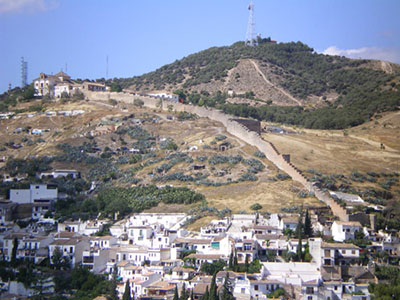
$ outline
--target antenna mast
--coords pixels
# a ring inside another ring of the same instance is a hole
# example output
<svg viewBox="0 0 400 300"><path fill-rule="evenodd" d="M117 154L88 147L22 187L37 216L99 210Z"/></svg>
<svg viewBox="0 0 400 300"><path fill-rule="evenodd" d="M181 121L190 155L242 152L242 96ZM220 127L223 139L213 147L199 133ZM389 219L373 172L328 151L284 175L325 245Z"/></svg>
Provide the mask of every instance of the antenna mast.
<svg viewBox="0 0 400 300"><path fill-rule="evenodd" d="M254 7L253 0L251 0L250 3L249 7L248 5L249 15L248 24L247 28L245 44L249 46L254 46L256 45L256 41L254 35L255 30L254 15Z"/></svg>
<svg viewBox="0 0 400 300"><path fill-rule="evenodd" d="M25 60L24 62L24 57L21 57L21 86L22 88L26 86L27 84L27 72L28 64Z"/></svg>

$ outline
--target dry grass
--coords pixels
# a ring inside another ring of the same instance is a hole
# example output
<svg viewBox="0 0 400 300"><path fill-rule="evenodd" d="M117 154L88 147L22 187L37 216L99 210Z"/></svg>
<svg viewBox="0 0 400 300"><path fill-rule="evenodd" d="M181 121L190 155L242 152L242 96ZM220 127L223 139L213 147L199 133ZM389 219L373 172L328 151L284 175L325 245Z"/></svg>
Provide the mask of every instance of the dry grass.
<svg viewBox="0 0 400 300"><path fill-rule="evenodd" d="M195 222L189 225L187 229L191 231L194 231L199 232L201 227L202 227L208 224L213 220L215 220L219 218L215 216L207 216L205 217L204 217L195 221Z"/></svg>
<svg viewBox="0 0 400 300"><path fill-rule="evenodd" d="M302 130L303 134L292 135L272 134L263 134L263 138L273 143L281 153L289 153L291 156L291 161L299 168L303 170L311 169L315 169L324 173L330 173L347 174L356 170L364 172L370 171L381 172L399 172L400 162L400 113L390 113L377 122L373 121L366 124L349 130L341 131ZM386 150L381 150L380 143L386 144Z"/></svg>

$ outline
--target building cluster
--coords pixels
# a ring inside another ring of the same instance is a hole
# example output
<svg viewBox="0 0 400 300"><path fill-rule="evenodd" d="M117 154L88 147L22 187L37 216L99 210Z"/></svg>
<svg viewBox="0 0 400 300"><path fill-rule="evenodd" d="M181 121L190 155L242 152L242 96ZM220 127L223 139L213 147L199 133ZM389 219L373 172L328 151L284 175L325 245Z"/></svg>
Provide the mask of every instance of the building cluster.
<svg viewBox="0 0 400 300"><path fill-rule="evenodd" d="M44 73L40 73L40 76L33 81L33 85L35 90L35 96L39 97L48 96L58 98L60 98L65 95L68 96L72 96L77 93L81 92L90 91L106 91L106 87L105 84L87 81L81 83L71 80L70 76L63 72L60 72L54 75L48 75Z"/></svg>
<svg viewBox="0 0 400 300"><path fill-rule="evenodd" d="M109 229L110 235L96 236L110 220L68 220L57 224L50 218L46 218L46 212L60 196L56 187L48 185L33 184L27 189L10 189L10 201L0 203L0 251L4 260L11 261L14 246L16 249L16 258L24 259L39 263L47 258L52 262L56 255L62 256L71 267L82 265L97 274L105 274L110 278L116 278L118 291L121 297L128 283L134 299L173 299L175 288L184 286L193 292L194 299L200 299L211 283L211 276L204 273L204 265L221 264L227 265L216 275L216 282L221 288L227 277L231 281L233 296L239 299L264 299L278 289L282 289L291 299L343 299L366 300L371 299L368 289L369 284L377 282L374 264L362 265L362 249L350 242L361 233L372 242L368 247L373 251L385 251L392 255L400 254L400 242L397 237L365 227L357 221L349 222L322 220L312 213L313 230L326 238L312 237L302 240L291 238L289 233L295 233L301 217L297 214L273 214L264 216L257 214L238 214L212 221L197 232L188 231L184 225L192 217L186 214L146 213L136 214L112 224ZM258 260L258 269L254 272L227 270L233 258L240 264L246 265ZM38 221L23 229L14 225L15 213ZM300 250L309 252L308 262L285 259ZM74 171L62 170L42 176L80 176ZM330 236L329 243L325 236ZM21 211L25 209L25 216Z"/></svg>

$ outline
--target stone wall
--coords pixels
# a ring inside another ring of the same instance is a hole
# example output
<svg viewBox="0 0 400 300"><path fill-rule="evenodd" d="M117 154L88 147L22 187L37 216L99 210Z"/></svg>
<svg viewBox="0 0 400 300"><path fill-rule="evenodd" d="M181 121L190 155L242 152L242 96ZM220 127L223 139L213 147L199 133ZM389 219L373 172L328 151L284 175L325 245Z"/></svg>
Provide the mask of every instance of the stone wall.
<svg viewBox="0 0 400 300"><path fill-rule="evenodd" d="M236 121L229 115L215 109L190 105L164 100L159 108L160 98L143 96L126 93L104 92L86 92L86 97L91 100L102 101L107 101L110 99L129 104L133 104L134 99L140 99L144 102L144 106L150 108L167 110L169 106L175 111L180 112L184 111L190 113L222 123L226 128L227 132L233 135L251 145L256 147L259 151L263 152L270 161L281 170L288 174L292 179L301 183L308 191L313 192L318 199L330 206L334 214L344 221L348 221L348 216L345 209L341 208L337 203L333 201L329 194L315 186L302 174L301 170L297 169L293 164L285 160L283 156L279 153L273 144L263 139L260 134L254 131L250 131L248 128Z"/></svg>

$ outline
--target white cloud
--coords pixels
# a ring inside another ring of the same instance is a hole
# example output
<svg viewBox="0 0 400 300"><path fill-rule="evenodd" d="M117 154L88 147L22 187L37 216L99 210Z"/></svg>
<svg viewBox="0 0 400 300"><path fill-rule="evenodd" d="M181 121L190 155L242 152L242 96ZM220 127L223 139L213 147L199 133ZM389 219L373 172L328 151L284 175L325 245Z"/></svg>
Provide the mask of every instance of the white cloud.
<svg viewBox="0 0 400 300"><path fill-rule="evenodd" d="M356 49L340 49L334 46L330 46L322 52L322 54L331 55L345 56L349 58L353 58L357 59L361 58L366 59L374 59L388 61L398 63L400 63L400 48L396 48L394 47L390 48L370 47L364 47Z"/></svg>
<svg viewBox="0 0 400 300"><path fill-rule="evenodd" d="M20 13L29 12L27 13L40 12L45 11L53 9L58 6L57 0L0 0L0 14L13 13Z"/></svg>

